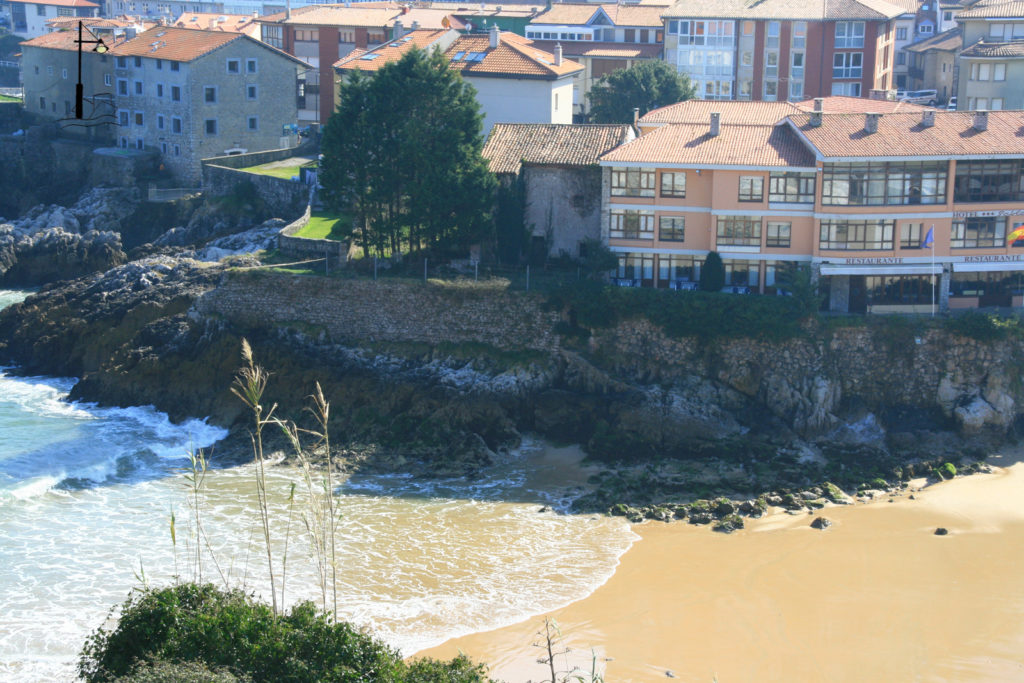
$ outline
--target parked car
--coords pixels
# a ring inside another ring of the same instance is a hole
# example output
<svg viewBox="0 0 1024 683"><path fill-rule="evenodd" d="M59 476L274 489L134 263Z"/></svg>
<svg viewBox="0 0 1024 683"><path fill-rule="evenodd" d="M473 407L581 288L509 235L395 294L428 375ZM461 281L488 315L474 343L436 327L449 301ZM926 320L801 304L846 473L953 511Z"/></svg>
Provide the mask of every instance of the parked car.
<svg viewBox="0 0 1024 683"><path fill-rule="evenodd" d="M948 101L946 105L946 110L951 111L957 111L957 97L953 95Z"/></svg>
<svg viewBox="0 0 1024 683"><path fill-rule="evenodd" d="M937 102L937 91L933 89L929 90L922 90L906 91L903 97L898 99L902 101L914 104L920 104L930 106L934 106Z"/></svg>

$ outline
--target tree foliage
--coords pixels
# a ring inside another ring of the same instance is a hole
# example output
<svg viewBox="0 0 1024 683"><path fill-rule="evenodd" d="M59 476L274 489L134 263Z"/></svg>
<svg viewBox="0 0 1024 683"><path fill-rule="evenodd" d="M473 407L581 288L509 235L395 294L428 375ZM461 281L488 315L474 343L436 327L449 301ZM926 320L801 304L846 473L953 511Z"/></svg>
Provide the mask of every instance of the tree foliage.
<svg viewBox="0 0 1024 683"><path fill-rule="evenodd" d="M723 262L719 254L715 251L710 251L701 269L699 286L702 291L711 292L719 292L725 285L725 270Z"/></svg>
<svg viewBox="0 0 1024 683"><path fill-rule="evenodd" d="M310 602L295 605L289 613L275 617L270 607L237 590L225 591L212 586L187 583L160 589L145 589L134 592L122 606L120 619L113 631L99 629L88 638L79 661L79 673L87 682L112 681L128 675L147 681L144 675L186 664L219 672L217 680L234 678L252 682L309 683L324 681L467 683L487 680L482 667L461 656L450 661L418 660L407 665L397 651L343 622L333 623Z"/></svg>
<svg viewBox="0 0 1024 683"><path fill-rule="evenodd" d="M597 123L633 123L633 108L638 108L641 116L654 109L696 97L696 92L687 75L679 73L673 66L661 60L645 60L627 69L620 69L602 76L587 95L591 105L591 119Z"/></svg>
<svg viewBox="0 0 1024 683"><path fill-rule="evenodd" d="M489 238L493 227L489 213L492 204L495 181L482 156L481 117L473 88L450 68L442 53L412 49L396 62L389 63L370 75L356 69L340 86L340 106L325 126L322 143L323 156L321 178L324 199L333 209L349 211L356 218L357 238L367 254L387 255L422 249L455 250Z"/></svg>

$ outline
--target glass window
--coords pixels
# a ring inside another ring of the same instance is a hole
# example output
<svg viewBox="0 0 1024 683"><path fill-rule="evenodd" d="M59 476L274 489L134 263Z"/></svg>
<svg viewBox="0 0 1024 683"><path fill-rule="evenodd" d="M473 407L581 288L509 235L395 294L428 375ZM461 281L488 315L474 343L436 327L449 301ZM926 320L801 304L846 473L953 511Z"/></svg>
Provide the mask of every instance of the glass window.
<svg viewBox="0 0 1024 683"><path fill-rule="evenodd" d="M258 130L258 117L254 116L250 116L247 120L247 124L248 130L253 131Z"/></svg>
<svg viewBox="0 0 1024 683"><path fill-rule="evenodd" d="M903 223L900 227L900 249L918 249L923 248L922 240L924 236L922 223Z"/></svg>
<svg viewBox="0 0 1024 683"><path fill-rule="evenodd" d="M761 246L761 220L755 217L735 216L722 216L717 218L717 245L746 246Z"/></svg>
<svg viewBox="0 0 1024 683"><path fill-rule="evenodd" d="M954 220L951 233L951 248L991 248L1004 246L1006 223L1006 217L975 217L971 218Z"/></svg>
<svg viewBox="0 0 1024 683"><path fill-rule="evenodd" d="M694 283L699 282L701 267L704 261L698 257L686 255L658 255L658 276L660 281L667 282L689 282Z"/></svg>
<svg viewBox="0 0 1024 683"><path fill-rule="evenodd" d="M947 161L938 162L844 163L825 164L822 175L822 203L826 205L894 205L937 204L946 202Z"/></svg>
<svg viewBox="0 0 1024 683"><path fill-rule="evenodd" d="M676 241L680 242L684 241L685 223L685 218L681 216L659 216L659 230L658 239L662 241Z"/></svg>
<svg viewBox="0 0 1024 683"><path fill-rule="evenodd" d="M957 161L954 189L954 202L1024 201L1024 161L1018 160L980 161Z"/></svg>
<svg viewBox="0 0 1024 683"><path fill-rule="evenodd" d="M217 119L206 119L204 122L205 131L207 135L216 135L218 126L217 125Z"/></svg>
<svg viewBox="0 0 1024 683"><path fill-rule="evenodd" d="M204 86L204 101L207 103L216 103L217 99L217 90L216 86Z"/></svg>
<svg viewBox="0 0 1024 683"><path fill-rule="evenodd" d="M254 100L258 99L258 85L248 85L246 91L248 100Z"/></svg>
<svg viewBox="0 0 1024 683"><path fill-rule="evenodd" d="M625 279L646 280L653 280L654 258L653 254L631 253L623 253L619 255L619 266L617 272L617 277Z"/></svg>
<svg viewBox="0 0 1024 683"><path fill-rule="evenodd" d="M686 176L685 172L663 172L661 175L661 196L666 197L686 197Z"/></svg>
<svg viewBox="0 0 1024 683"><path fill-rule="evenodd" d="M172 132L180 134L182 131L182 120L177 117L172 117Z"/></svg>
<svg viewBox="0 0 1024 683"><path fill-rule="evenodd" d="M227 73L232 74L237 74L241 72L240 60L236 59L228 59L226 63Z"/></svg>
<svg viewBox="0 0 1024 683"><path fill-rule="evenodd" d="M893 238L894 220L821 220L819 247L824 250L893 250Z"/></svg>
<svg viewBox="0 0 1024 683"><path fill-rule="evenodd" d="M246 59L246 73L257 73L257 65L258 67L257 59L253 58Z"/></svg>
<svg viewBox="0 0 1024 683"><path fill-rule="evenodd" d="M135 112L134 117L136 127L137 126L144 126L144 112Z"/></svg>
<svg viewBox="0 0 1024 683"><path fill-rule="evenodd" d="M181 90L179 86L171 86L171 101L181 101Z"/></svg>
<svg viewBox="0 0 1024 683"><path fill-rule="evenodd" d="M865 278L865 283L867 298L873 304L932 304L933 293L931 277L926 275L904 275L900 276L869 276Z"/></svg>
<svg viewBox="0 0 1024 683"><path fill-rule="evenodd" d="M180 63L175 61L174 61L170 63L171 71L179 71L180 69Z"/></svg>
<svg viewBox="0 0 1024 683"><path fill-rule="evenodd" d="M741 176L739 180L739 192L738 199L742 202L759 202L763 201L763 177L759 176Z"/></svg>
<svg viewBox="0 0 1024 683"><path fill-rule="evenodd" d="M864 44L864 36L865 22L837 22L835 29L835 48L863 48Z"/></svg>
<svg viewBox="0 0 1024 683"><path fill-rule="evenodd" d="M725 281L727 286L749 288L757 288L759 283L759 261L735 259L723 259L723 264L725 271Z"/></svg>
<svg viewBox="0 0 1024 683"><path fill-rule="evenodd" d="M654 239L654 211L612 210L610 217L610 237L621 239Z"/></svg>
<svg viewBox="0 0 1024 683"><path fill-rule="evenodd" d="M791 243L791 223L787 222L768 222L766 226L766 246L771 247L790 247Z"/></svg>
<svg viewBox="0 0 1024 683"><path fill-rule="evenodd" d="M655 171L650 169L630 168L612 168L611 189L611 196L617 196L654 197Z"/></svg>
<svg viewBox="0 0 1024 683"><path fill-rule="evenodd" d="M279 25L269 25L263 24L261 27L261 33L263 42L279 49L283 48L283 27Z"/></svg>
<svg viewBox="0 0 1024 683"><path fill-rule="evenodd" d="M833 78L861 78L863 70L863 53L835 53L833 57Z"/></svg>

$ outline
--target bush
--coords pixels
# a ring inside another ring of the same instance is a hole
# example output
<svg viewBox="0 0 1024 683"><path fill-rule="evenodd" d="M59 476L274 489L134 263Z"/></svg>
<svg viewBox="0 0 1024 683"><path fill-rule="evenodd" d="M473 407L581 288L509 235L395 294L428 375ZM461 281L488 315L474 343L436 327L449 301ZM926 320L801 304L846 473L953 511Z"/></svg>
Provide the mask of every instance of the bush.
<svg viewBox="0 0 1024 683"><path fill-rule="evenodd" d="M725 270L724 265L720 256L716 251L710 251L701 270L700 283L699 283L701 291L710 292L719 292L725 285Z"/></svg>
<svg viewBox="0 0 1024 683"><path fill-rule="evenodd" d="M288 614L275 618L269 606L238 590L224 591L213 586L188 583L161 589L135 590L123 605L120 618L113 632L101 628L88 637L78 664L80 676L87 681L112 681L125 675L146 675L147 660L197 665L232 676L242 680L302 683L320 681L455 682L486 681L482 667L462 658L446 662L426 661L405 665L398 652L344 622L332 623L309 602L296 605Z"/></svg>
<svg viewBox="0 0 1024 683"><path fill-rule="evenodd" d="M1001 318L996 315L971 311L950 318L945 323L946 329L956 334L980 341L995 341L1005 339L1010 336L1020 337L1023 331L1018 318Z"/></svg>
<svg viewBox="0 0 1024 683"><path fill-rule="evenodd" d="M933 472L938 479L941 480L953 479L957 473L957 468L951 463L947 462L935 468Z"/></svg>

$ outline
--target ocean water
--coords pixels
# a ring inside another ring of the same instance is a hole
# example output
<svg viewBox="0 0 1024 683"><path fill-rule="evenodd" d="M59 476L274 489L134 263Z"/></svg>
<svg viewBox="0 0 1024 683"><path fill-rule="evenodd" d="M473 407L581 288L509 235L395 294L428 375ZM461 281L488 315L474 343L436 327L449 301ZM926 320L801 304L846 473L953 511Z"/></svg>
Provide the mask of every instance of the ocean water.
<svg viewBox="0 0 1024 683"><path fill-rule="evenodd" d="M18 377L0 368L0 681L74 680L76 657L87 634L106 622L110 610L140 584L163 585L179 577L247 588L270 602L270 587L257 510L253 465L219 467L215 443L225 432L198 419L175 425L153 408L107 408L65 401L73 378ZM474 481L419 481L399 476L363 476L340 482L335 491L339 511L337 592L339 614L410 654L458 635L493 628L546 612L588 595L613 574L619 558L637 538L621 519L563 514L569 501L548 492L581 481L571 449L553 449L530 442ZM285 604L321 596L301 517L308 496L301 472L291 467L271 467L267 477L278 596L284 577ZM211 462L198 503L203 535L195 534L195 506L185 477L189 450L206 449ZM22 292L0 291L0 308L24 297Z"/></svg>

